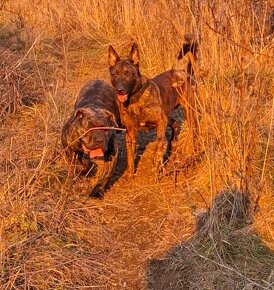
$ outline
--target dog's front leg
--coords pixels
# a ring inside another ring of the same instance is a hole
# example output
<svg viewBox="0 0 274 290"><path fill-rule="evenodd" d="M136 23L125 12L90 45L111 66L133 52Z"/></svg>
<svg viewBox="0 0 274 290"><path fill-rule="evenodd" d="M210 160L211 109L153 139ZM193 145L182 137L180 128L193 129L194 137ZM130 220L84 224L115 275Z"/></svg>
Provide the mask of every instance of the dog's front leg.
<svg viewBox="0 0 274 290"><path fill-rule="evenodd" d="M98 181L97 185L95 186L90 195L91 196L99 198L102 198L106 189L107 184L111 177L116 165L118 158L118 147L117 142L114 141L112 147L113 145L113 150L110 156L105 156L104 170L103 171L102 175Z"/></svg>
<svg viewBox="0 0 274 290"><path fill-rule="evenodd" d="M133 176L134 172L135 172L134 161L135 156L136 144L137 131L133 129L134 130L131 130L127 129L126 138L127 159L127 170L126 174L128 178L129 177Z"/></svg>

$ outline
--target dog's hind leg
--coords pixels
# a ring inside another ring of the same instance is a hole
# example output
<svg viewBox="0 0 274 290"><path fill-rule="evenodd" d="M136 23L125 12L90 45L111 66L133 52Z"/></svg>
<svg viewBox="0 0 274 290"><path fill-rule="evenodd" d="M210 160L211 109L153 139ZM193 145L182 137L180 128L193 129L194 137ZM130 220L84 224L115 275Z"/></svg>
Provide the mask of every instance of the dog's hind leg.
<svg viewBox="0 0 274 290"><path fill-rule="evenodd" d="M168 140L168 145L167 150L170 151L171 151L172 147L172 142L175 140L173 139L177 140L178 134L178 121L173 118L171 118L168 123L169 128L170 126L171 131L171 135L169 139Z"/></svg>
<svg viewBox="0 0 274 290"><path fill-rule="evenodd" d="M163 160L165 152L164 151L165 145L164 147L165 141L165 134L168 123L168 122L167 118L165 114L161 114L161 118L158 120L156 132L157 134L156 140L156 144L154 156L154 163L156 174L158 174L163 168Z"/></svg>

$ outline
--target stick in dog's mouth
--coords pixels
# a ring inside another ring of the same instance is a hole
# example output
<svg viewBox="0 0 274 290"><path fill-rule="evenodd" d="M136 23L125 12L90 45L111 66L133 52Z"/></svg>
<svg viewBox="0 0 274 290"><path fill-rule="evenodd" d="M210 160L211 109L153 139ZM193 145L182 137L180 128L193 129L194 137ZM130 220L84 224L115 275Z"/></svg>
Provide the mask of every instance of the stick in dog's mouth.
<svg viewBox="0 0 274 290"><path fill-rule="evenodd" d="M111 127L95 127L88 129L84 134L84 135L89 132L95 130L111 130L122 131L126 131L126 130L125 128Z"/></svg>

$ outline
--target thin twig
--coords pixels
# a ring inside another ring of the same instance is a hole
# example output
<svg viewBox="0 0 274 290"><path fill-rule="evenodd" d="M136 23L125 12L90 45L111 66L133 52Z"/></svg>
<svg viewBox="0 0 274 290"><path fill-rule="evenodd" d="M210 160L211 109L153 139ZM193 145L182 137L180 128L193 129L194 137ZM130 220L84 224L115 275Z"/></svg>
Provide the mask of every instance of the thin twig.
<svg viewBox="0 0 274 290"><path fill-rule="evenodd" d="M123 128L113 127L95 127L88 129L88 130L73 141L64 149L66 149L76 142L76 141L85 136L88 132L96 130L110 130L121 131L125 132L127 130Z"/></svg>
<svg viewBox="0 0 274 290"><path fill-rule="evenodd" d="M14 71L15 70L20 66L27 57L36 44L40 38L42 34L41 32L40 35L37 37L36 38L33 43L29 49L23 57L23 58L18 61L17 63L7 75L8 76L10 76Z"/></svg>

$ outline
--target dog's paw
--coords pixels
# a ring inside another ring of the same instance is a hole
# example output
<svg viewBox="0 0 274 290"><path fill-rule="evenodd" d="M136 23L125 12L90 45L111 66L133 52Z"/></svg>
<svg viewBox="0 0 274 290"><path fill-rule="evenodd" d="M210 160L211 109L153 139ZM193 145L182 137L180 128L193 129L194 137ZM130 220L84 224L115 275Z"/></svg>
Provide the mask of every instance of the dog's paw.
<svg viewBox="0 0 274 290"><path fill-rule="evenodd" d="M162 178L167 175L167 170L165 166L163 165L162 165L159 170L158 173L159 177Z"/></svg>
<svg viewBox="0 0 274 290"><path fill-rule="evenodd" d="M105 191L103 187L99 184L97 185L96 185L90 194L90 197L99 198L97 199L102 199L104 196Z"/></svg>
<svg viewBox="0 0 274 290"><path fill-rule="evenodd" d="M154 174L154 179L155 183L159 183L164 176L166 176L166 169L162 163L161 166L157 167L154 167L152 171L153 176Z"/></svg>

